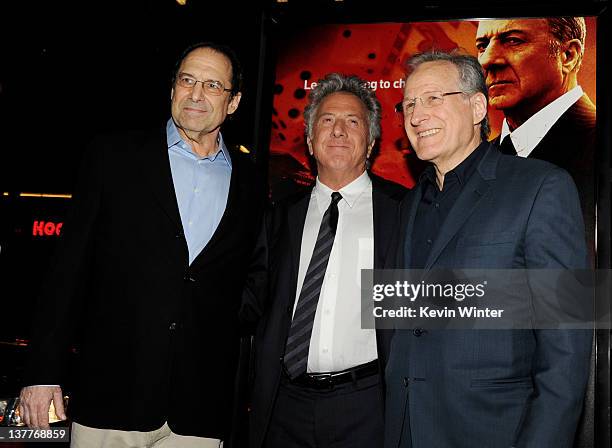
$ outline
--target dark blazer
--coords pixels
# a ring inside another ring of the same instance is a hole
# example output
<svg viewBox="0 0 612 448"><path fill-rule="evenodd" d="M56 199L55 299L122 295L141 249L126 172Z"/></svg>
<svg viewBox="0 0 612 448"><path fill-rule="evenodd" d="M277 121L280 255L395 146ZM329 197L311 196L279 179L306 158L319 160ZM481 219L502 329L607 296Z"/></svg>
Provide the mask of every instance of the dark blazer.
<svg viewBox="0 0 612 448"><path fill-rule="evenodd" d="M396 330L393 339L386 371L386 424L385 447L440 448L572 447L588 375L592 332L585 330L420 330ZM486 269L526 268L541 269L586 268L588 264L583 225L576 189L567 172L546 162L503 155L490 143L476 170L467 182L441 228L425 266L426 270L461 268ZM398 258L400 267L405 267L404 256L410 254L414 220L422 192L419 185L407 195L402 204L400 229L403 237Z"/></svg>
<svg viewBox="0 0 612 448"><path fill-rule="evenodd" d="M584 216L588 242L593 247L595 239L594 233L595 225L595 155L597 151L596 144L596 108L585 93L557 121L529 155L529 158L533 158L548 161L568 171L576 184ZM499 143L499 137L494 142Z"/></svg>
<svg viewBox="0 0 612 448"><path fill-rule="evenodd" d="M219 225L208 244L190 265L172 180L165 131L154 131L100 138L87 151L73 198L73 208L63 232L57 257L42 291L32 338L32 351L25 384L64 384L63 370L73 322L80 327L79 355L69 409L71 417L79 423L97 428L148 431L161 427L165 421L178 434L227 439L239 345L238 312L247 263L256 240L264 196L248 160L238 152L232 152L232 172L226 209Z"/></svg>
<svg viewBox="0 0 612 448"><path fill-rule="evenodd" d="M280 381L285 343L290 325L296 289L303 229L312 189L312 187L277 204L270 213L256 249L257 259L245 295L245 307L243 317L247 315L252 320L262 316L257 328L255 340L255 367L250 419L250 448L258 448L262 446L272 412ZM399 204L406 191L403 187L370 174L373 186L374 254L374 268L383 268L389 252L394 253L390 240L398 219ZM380 363L383 364L390 340L387 332L377 331L377 343Z"/></svg>

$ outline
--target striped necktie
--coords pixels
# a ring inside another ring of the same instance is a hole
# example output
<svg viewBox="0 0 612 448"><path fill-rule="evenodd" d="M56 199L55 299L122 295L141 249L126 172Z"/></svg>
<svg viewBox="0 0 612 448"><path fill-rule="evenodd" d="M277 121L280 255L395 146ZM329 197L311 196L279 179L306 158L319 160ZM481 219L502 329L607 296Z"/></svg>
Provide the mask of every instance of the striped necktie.
<svg viewBox="0 0 612 448"><path fill-rule="evenodd" d="M334 191L331 195L331 202L322 219L314 249L304 280L289 332L285 350L284 360L285 366L290 378L293 379L306 372L311 335L319 297L335 236L338 219L338 203L342 197L340 193Z"/></svg>

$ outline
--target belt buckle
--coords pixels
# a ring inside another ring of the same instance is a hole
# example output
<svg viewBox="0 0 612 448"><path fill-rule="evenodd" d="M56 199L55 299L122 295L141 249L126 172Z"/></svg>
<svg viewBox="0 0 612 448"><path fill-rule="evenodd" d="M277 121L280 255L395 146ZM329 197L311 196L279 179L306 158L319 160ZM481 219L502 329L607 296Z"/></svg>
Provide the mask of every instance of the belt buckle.
<svg viewBox="0 0 612 448"><path fill-rule="evenodd" d="M324 386L330 389L334 387L333 380L332 382L333 377L331 373L321 373L323 374L318 374L315 376L311 376L311 380L312 378L318 386Z"/></svg>

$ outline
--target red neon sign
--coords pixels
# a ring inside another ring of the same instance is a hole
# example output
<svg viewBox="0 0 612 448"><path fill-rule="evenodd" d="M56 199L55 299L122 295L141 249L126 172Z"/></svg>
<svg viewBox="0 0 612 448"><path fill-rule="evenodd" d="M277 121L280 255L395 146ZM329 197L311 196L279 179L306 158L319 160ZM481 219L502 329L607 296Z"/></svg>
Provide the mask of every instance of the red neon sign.
<svg viewBox="0 0 612 448"><path fill-rule="evenodd" d="M57 223L49 221L37 221L37 220L33 222L32 235L35 236L59 236L64 222L57 222Z"/></svg>

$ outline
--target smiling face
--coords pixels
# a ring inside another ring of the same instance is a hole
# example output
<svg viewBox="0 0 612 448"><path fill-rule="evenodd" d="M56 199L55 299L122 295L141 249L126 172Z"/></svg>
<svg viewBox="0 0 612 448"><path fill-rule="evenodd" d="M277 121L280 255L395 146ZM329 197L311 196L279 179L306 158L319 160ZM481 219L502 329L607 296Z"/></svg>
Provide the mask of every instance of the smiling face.
<svg viewBox="0 0 612 448"><path fill-rule="evenodd" d="M229 92L224 92L217 96L207 94L203 89L202 83L197 82L194 87L186 88L175 84L172 90L172 101L171 106L172 116L183 138L187 135L198 140L211 133L216 138L219 128L229 114L234 113L238 106L240 99L240 93L232 97ZM200 81L207 80L221 81L226 88L231 88L232 68L229 59L222 54L208 48L198 48L187 55L181 64L178 72L186 74Z"/></svg>
<svg viewBox="0 0 612 448"><path fill-rule="evenodd" d="M368 143L368 130L367 111L365 106L357 96L344 92L337 92L326 96L320 103L316 112L312 134L307 140L310 153L316 159L319 180L331 188L338 190L358 177L365 171L365 162L375 142Z"/></svg>
<svg viewBox="0 0 612 448"><path fill-rule="evenodd" d="M486 81L491 105L497 109L510 110L518 108L524 110L521 114L527 118L560 96L568 89L564 87L565 79L562 69L565 55L563 51L551 52L551 43L555 41L549 31L549 25L545 19L523 19L521 20L503 20L481 21L477 30L476 45L478 52L478 58L486 73Z"/></svg>
<svg viewBox="0 0 612 448"><path fill-rule="evenodd" d="M443 97L443 103L428 108L424 107L420 100L416 101L413 113L404 116L404 126L412 147L420 159L434 163L439 172L443 174L451 170L469 155L480 143L480 123L486 114L486 99L482 93L448 95ZM425 98L433 92L454 92L463 90L460 83L458 69L449 61L433 61L420 64L407 78L404 93L404 99Z"/></svg>

